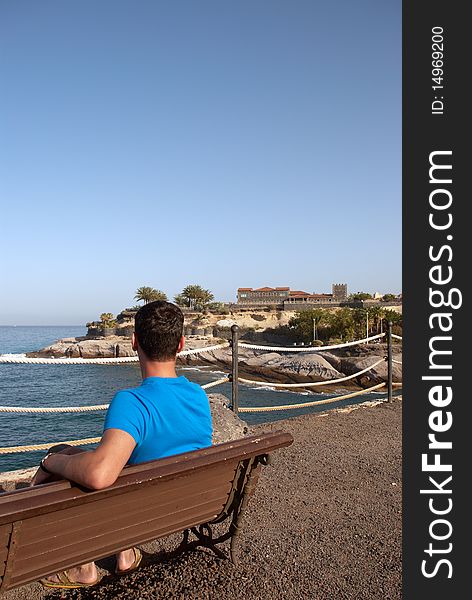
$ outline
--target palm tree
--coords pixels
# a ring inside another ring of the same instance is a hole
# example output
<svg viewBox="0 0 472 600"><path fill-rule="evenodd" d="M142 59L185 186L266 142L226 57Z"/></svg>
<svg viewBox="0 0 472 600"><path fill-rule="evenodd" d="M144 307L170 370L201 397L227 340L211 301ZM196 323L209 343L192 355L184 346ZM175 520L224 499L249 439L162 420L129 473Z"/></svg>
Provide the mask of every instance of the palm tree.
<svg viewBox="0 0 472 600"><path fill-rule="evenodd" d="M180 294L175 297L175 301L178 303L180 302L191 308L197 308L202 309L206 307L214 298L213 294L208 290L204 289L199 285L193 284L185 287Z"/></svg>
<svg viewBox="0 0 472 600"><path fill-rule="evenodd" d="M214 296L209 290L205 289L202 289L199 294L195 304L195 308L199 310L203 310L207 309L208 305L214 300Z"/></svg>
<svg viewBox="0 0 472 600"><path fill-rule="evenodd" d="M394 328L394 333L401 335L402 331L403 319L402 314L390 309L386 309L384 312L384 317L386 321L391 321Z"/></svg>
<svg viewBox="0 0 472 600"><path fill-rule="evenodd" d="M362 337L360 338L367 337L366 333L368 318L368 314L370 309L361 308L357 308L352 310L352 314L353 320L355 324L356 330L356 337Z"/></svg>
<svg viewBox="0 0 472 600"><path fill-rule="evenodd" d="M375 326L375 330L378 335L380 329L382 329L382 321L384 317L384 311L383 307L379 306L372 306L368 308L369 314L369 318L372 319L372 325Z"/></svg>
<svg viewBox="0 0 472 600"><path fill-rule="evenodd" d="M355 338L355 326L356 324L352 310L348 308L342 308L337 311L329 314L329 323L332 335L334 335L344 340L351 340Z"/></svg>
<svg viewBox="0 0 472 600"><path fill-rule="evenodd" d="M378 307L378 319L380 327L380 332L378 327L377 329L377 333L383 333L383 323L385 319L385 309L382 307Z"/></svg>
<svg viewBox="0 0 472 600"><path fill-rule="evenodd" d="M158 300L163 301L167 301L167 297L166 293L161 290L157 289L154 289L153 292L153 296L151 301L156 301Z"/></svg>
<svg viewBox="0 0 472 600"><path fill-rule="evenodd" d="M186 307L188 306L188 302L187 298L184 297L183 294L178 294L174 296L174 301L178 306L182 307Z"/></svg>
<svg viewBox="0 0 472 600"><path fill-rule="evenodd" d="M102 328L108 328L113 327L117 324L112 313L102 313L100 316L101 324Z"/></svg>
<svg viewBox="0 0 472 600"><path fill-rule="evenodd" d="M182 291L181 295L186 301L188 307L192 308L194 307L199 296L202 290L201 286L197 285L187 285Z"/></svg>
<svg viewBox="0 0 472 600"><path fill-rule="evenodd" d="M163 291L155 289L151 287L147 286L142 286L136 290L135 294L134 299L140 301L142 300L146 304L153 301L160 300L167 300L167 295Z"/></svg>

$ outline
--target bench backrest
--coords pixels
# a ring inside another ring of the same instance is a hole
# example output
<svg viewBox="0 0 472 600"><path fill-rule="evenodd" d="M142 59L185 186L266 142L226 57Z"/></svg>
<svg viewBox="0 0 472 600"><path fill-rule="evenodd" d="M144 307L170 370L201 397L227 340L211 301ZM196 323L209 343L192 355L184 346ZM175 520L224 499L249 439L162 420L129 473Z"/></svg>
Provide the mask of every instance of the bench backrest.
<svg viewBox="0 0 472 600"><path fill-rule="evenodd" d="M245 474L252 466L257 457L289 444L293 441L291 435L281 432L276 432L225 443L188 453L126 467L113 485L103 490L89 491L65 480L10 492L0 495L0 590L4 591L37 580L42 577L73 566L108 556L123 549L215 520L227 511L236 493L240 494L247 478Z"/></svg>

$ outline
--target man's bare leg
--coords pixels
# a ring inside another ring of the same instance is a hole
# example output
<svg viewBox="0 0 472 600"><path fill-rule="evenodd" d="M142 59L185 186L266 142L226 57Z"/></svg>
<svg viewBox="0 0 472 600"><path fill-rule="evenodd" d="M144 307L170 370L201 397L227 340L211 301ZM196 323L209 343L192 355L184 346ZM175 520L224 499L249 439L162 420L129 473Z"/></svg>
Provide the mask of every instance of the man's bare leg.
<svg viewBox="0 0 472 600"><path fill-rule="evenodd" d="M98 577L97 569L94 562L90 562L83 565L67 569L67 575L70 580L74 582L87 584L96 582ZM30 486L38 485L52 480L59 479L49 475L40 469L38 470L32 479ZM83 449L76 447L66 447L66 445L61 445L50 448L49 452L60 452L66 454L75 454L84 451ZM56 573L46 578L46 580L57 583L62 583Z"/></svg>
<svg viewBox="0 0 472 600"><path fill-rule="evenodd" d="M92 562L80 566L71 568L66 571L68 579L72 582L76 583L91 584L97 582L98 574L96 566L94 562ZM46 577L49 582L61 583L61 581L57 574Z"/></svg>
<svg viewBox="0 0 472 600"><path fill-rule="evenodd" d="M134 562L136 558L135 552L134 552L133 548L126 550L122 551L116 554L116 569L119 573L119 571L124 571L131 567Z"/></svg>

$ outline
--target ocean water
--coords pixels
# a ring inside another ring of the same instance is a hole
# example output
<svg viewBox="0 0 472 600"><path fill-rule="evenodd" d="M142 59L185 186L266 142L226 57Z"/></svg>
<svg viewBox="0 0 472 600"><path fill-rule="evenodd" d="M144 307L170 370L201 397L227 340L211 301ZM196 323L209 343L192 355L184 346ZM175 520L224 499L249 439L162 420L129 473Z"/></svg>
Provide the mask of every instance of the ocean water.
<svg viewBox="0 0 472 600"><path fill-rule="evenodd" d="M46 407L95 405L109 403L117 390L139 385L141 378L138 363L117 365L50 365L0 364L0 406ZM0 413L0 447L46 443L56 443L67 440L97 437L101 435L105 411L87 413L58 413L34 414ZM35 327L17 326L13 327L0 327L0 354L19 354L39 349L61 338L85 335L86 328L78 326ZM266 388L253 388L241 385L239 393L239 406L272 406L284 404L294 404L339 395L339 392L331 394L294 393ZM250 424L279 420L368 400L373 400L384 395L373 392L331 405L283 411L240 414L242 418ZM0 472L33 466L39 462L45 452L0 454ZM180 373L196 383L204 384L222 377L222 373L203 368L180 368ZM231 384L224 384L210 390L231 397Z"/></svg>

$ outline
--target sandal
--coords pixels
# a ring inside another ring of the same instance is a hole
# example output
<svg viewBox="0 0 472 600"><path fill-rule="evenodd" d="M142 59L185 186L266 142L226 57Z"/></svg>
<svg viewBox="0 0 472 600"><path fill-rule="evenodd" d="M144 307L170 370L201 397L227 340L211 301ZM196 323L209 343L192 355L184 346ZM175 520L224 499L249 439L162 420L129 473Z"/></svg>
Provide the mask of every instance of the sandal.
<svg viewBox="0 0 472 600"><path fill-rule="evenodd" d="M98 577L94 582L88 583L84 583L72 581L69 577L66 571L62 571L56 574L59 580L57 582L46 579L41 579L40 582L45 588L73 589L78 588L86 588L94 586L101 580Z"/></svg>
<svg viewBox="0 0 472 600"><path fill-rule="evenodd" d="M133 563L127 569L119 570L117 567L115 570L115 574L120 575L129 573L137 569L139 566L141 562L143 557L141 552L139 548L133 547L132 549L134 553L135 557L135 559Z"/></svg>

